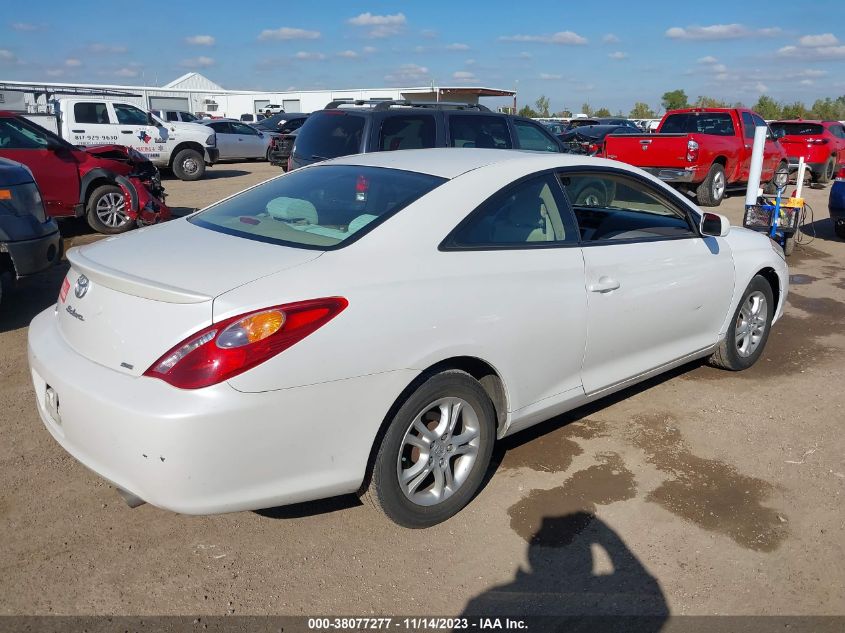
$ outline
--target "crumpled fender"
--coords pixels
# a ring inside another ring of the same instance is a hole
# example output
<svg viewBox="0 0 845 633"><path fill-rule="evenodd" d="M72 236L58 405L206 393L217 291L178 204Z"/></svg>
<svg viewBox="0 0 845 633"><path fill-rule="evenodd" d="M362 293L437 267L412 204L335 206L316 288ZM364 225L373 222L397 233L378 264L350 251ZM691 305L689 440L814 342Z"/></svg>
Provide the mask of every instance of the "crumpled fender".
<svg viewBox="0 0 845 633"><path fill-rule="evenodd" d="M115 181L123 191L125 197L130 203L126 214L141 224L154 224L171 218L171 212L163 201L153 196L141 180L133 177L116 176Z"/></svg>

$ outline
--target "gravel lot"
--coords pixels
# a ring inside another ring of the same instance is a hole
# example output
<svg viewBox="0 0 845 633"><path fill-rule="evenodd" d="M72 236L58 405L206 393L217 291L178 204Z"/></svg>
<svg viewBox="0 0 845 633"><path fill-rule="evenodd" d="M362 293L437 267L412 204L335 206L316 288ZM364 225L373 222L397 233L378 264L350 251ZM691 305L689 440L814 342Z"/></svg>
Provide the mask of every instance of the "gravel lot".
<svg viewBox="0 0 845 633"><path fill-rule="evenodd" d="M816 239L789 258L794 280L785 317L774 329L763 359L751 370L737 375L695 363L505 441L496 454L497 465L482 493L456 518L424 532L392 526L352 496L258 512L205 517L180 516L146 505L131 511L108 485L63 452L38 420L26 360L26 327L33 316L54 303L65 268L26 281L0 310L0 585L0 614L454 614L494 609L548 613L789 614L845 614L844 541L845 443L842 438L845 331L845 243L835 239L827 216L827 189L806 191L815 212ZM182 214L279 173L267 163L218 164L197 184L167 179L168 203ZM81 222L63 224L68 246L97 239ZM735 195L720 210L740 224L743 198Z"/></svg>

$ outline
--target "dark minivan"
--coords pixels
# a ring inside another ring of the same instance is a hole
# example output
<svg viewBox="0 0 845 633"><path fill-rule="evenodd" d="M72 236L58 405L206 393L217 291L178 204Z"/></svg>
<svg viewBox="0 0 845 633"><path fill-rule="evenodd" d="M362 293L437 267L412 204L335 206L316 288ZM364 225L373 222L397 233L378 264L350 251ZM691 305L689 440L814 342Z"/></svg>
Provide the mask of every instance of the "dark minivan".
<svg viewBox="0 0 845 633"><path fill-rule="evenodd" d="M54 219L47 216L39 190L29 169L22 164L0 157L0 305L6 290L19 278L39 272L58 262L61 257L61 240L58 227Z"/></svg>
<svg viewBox="0 0 845 633"><path fill-rule="evenodd" d="M492 112L484 106L474 104L430 103L414 103L402 101L366 102L360 101L349 103L332 102L325 110L314 112L300 129L290 159L289 168L294 169L316 162L345 155L370 152L441 147L466 147L500 149L517 149L550 152L562 152L562 145L544 126L530 119Z"/></svg>

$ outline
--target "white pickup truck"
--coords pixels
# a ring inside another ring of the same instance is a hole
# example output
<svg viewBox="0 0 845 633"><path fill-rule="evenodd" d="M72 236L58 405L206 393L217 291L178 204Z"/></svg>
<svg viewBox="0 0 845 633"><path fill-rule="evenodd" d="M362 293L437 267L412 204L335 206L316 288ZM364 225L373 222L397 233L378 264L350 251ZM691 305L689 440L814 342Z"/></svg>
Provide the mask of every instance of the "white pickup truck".
<svg viewBox="0 0 845 633"><path fill-rule="evenodd" d="M215 163L219 157L215 133L206 126L196 124L171 121L167 122L133 105L112 101L78 98L61 98L52 103L59 120L59 133L66 140L75 145L87 146L106 144L117 144L131 147L145 156L158 167L171 169L178 178L191 181L203 178L206 166Z"/></svg>

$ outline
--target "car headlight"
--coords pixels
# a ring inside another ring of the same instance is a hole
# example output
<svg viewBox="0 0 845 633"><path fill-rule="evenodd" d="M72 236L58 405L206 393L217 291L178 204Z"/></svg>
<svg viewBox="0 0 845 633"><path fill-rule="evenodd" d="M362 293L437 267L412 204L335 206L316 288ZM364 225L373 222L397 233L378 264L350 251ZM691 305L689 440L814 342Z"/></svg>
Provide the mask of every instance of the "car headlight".
<svg viewBox="0 0 845 633"><path fill-rule="evenodd" d="M217 134L213 133L206 139L206 145L211 146L216 146L216 135Z"/></svg>

